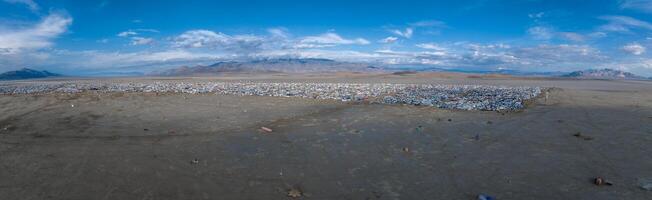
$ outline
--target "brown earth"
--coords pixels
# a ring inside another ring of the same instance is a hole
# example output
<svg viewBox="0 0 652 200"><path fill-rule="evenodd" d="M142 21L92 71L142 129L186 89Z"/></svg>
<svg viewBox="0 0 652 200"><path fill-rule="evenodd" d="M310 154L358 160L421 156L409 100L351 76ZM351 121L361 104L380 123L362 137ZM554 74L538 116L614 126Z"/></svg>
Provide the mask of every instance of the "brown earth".
<svg viewBox="0 0 652 200"><path fill-rule="evenodd" d="M288 190L299 199L474 199L477 194L487 194L500 199L651 199L652 192L640 188L640 180L652 178L652 86L651 82L623 81L516 79L498 76L471 78L459 74L349 75L333 76L281 76L245 77L253 81L387 82L408 83L479 84L556 87L524 111L511 113L442 110L426 107L357 104L294 98L224 96L211 94L194 95L178 94L88 93L78 94L0 95L0 199L288 199ZM591 180L598 175L611 182L614 186L595 186ZM233 81L244 77L191 78L195 81L210 80ZM261 132L260 127L272 128L272 133ZM124 79L114 81L152 81L148 80Z"/></svg>

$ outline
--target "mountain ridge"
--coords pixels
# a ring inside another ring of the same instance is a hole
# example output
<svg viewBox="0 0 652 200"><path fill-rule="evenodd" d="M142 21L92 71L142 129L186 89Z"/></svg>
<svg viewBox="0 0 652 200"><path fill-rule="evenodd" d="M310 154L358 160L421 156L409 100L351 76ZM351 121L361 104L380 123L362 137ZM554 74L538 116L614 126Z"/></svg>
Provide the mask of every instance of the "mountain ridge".
<svg viewBox="0 0 652 200"><path fill-rule="evenodd" d="M352 72L362 72L375 71L380 69L370 64L343 62L328 59L314 58L304 58L300 59L286 58L280 58L278 59L264 59L248 61L222 61L209 65L186 66L160 71L156 71L146 74L152 76L181 76L204 75L216 75L226 73L296 73L319 72L339 72L343 71Z"/></svg>
<svg viewBox="0 0 652 200"><path fill-rule="evenodd" d="M607 68L603 68L601 69L591 69L575 71L561 76L566 78L587 79L650 79L645 77L641 76L628 72L620 70L613 69Z"/></svg>
<svg viewBox="0 0 652 200"><path fill-rule="evenodd" d="M5 72L1 74L0 75L0 80L13 80L32 79L39 78L56 77L63 76L60 74L58 74L50 72L46 70L40 71L32 69L27 68L23 68L19 70Z"/></svg>

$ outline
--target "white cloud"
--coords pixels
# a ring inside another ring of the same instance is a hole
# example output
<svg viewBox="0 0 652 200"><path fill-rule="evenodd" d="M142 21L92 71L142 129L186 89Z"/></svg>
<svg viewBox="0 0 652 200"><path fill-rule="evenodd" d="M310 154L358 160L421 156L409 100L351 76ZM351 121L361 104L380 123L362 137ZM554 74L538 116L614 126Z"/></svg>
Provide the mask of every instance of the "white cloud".
<svg viewBox="0 0 652 200"><path fill-rule="evenodd" d="M536 26L528 29L527 32L530 35L535 39L540 40L548 40L552 38L554 34L554 30L552 28L541 26Z"/></svg>
<svg viewBox="0 0 652 200"><path fill-rule="evenodd" d="M414 27L436 27L445 28L447 27L446 23L441 21L435 20L423 20L425 21L420 21L408 24L411 26Z"/></svg>
<svg viewBox="0 0 652 200"><path fill-rule="evenodd" d="M599 18L609 22L606 24L601 26L599 29L603 31L614 32L630 32L633 28L640 29L652 30L652 25L651 23L626 16L603 16Z"/></svg>
<svg viewBox="0 0 652 200"><path fill-rule="evenodd" d="M238 35L232 36L222 33L205 30L190 30L172 39L172 46L178 48L202 48L217 49L242 54L250 54L261 50L265 44L266 40L265 38L253 35Z"/></svg>
<svg viewBox="0 0 652 200"><path fill-rule="evenodd" d="M399 36L406 38L411 38L414 32L414 29L410 27L409 27L404 30L406 31L397 30L399 29L394 29L390 30L390 32Z"/></svg>
<svg viewBox="0 0 652 200"><path fill-rule="evenodd" d="M391 26L385 28L391 33L404 38L409 39L413 36L417 29L423 30L427 34L439 34L442 28L448 28L445 22L440 21L436 20L424 20L419 22L408 23L405 28L398 28Z"/></svg>
<svg viewBox="0 0 652 200"><path fill-rule="evenodd" d="M10 3L19 4L23 4L27 6L32 12L36 12L41 9L40 8L39 5L32 0L4 0L5 2Z"/></svg>
<svg viewBox="0 0 652 200"><path fill-rule="evenodd" d="M538 40L542 40L561 39L574 42L582 42L587 39L585 35L579 33L573 32L560 32L555 30L555 28L548 26L536 26L528 28L527 32L533 39ZM597 35L600 34L605 34L601 32L595 32L588 36L595 38L604 37L604 35Z"/></svg>
<svg viewBox="0 0 652 200"><path fill-rule="evenodd" d="M117 34L117 36L122 37L127 37L132 36L139 35L144 32L155 33L159 33L159 31L155 29L129 29L131 30L124 31Z"/></svg>
<svg viewBox="0 0 652 200"><path fill-rule="evenodd" d="M534 19L538 19L543 17L545 13L543 12L537 12L539 13L534 13L528 14L528 17Z"/></svg>
<svg viewBox="0 0 652 200"><path fill-rule="evenodd" d="M620 3L621 3L620 6L621 9L629 9L641 11L646 12L652 12L652 1L650 0L621 0Z"/></svg>
<svg viewBox="0 0 652 200"><path fill-rule="evenodd" d="M351 44L364 45L369 44L371 43L367 40L363 38L347 39L343 38L337 34L336 33L328 32L330 33L325 33L320 35L303 37L303 38L299 40L299 45L316 45L314 46L324 45L328 46L329 45L346 45Z"/></svg>
<svg viewBox="0 0 652 200"><path fill-rule="evenodd" d="M442 51L446 50L446 49L436 44L432 43L423 43L419 44L416 44L417 47L425 49L435 50Z"/></svg>
<svg viewBox="0 0 652 200"><path fill-rule="evenodd" d="M132 37L131 40L131 45L146 45L151 44L155 41L151 38L137 37Z"/></svg>
<svg viewBox="0 0 652 200"><path fill-rule="evenodd" d="M622 47L622 50L628 53L635 55L640 55L644 53L645 53L646 49L645 47L637 43L631 43Z"/></svg>
<svg viewBox="0 0 652 200"><path fill-rule="evenodd" d="M199 52L191 51L184 49L173 49L175 50L152 51L147 50L134 52L116 52L94 51L77 51L57 50L50 52L50 57L46 62L41 65L50 65L58 68L73 69L82 71L95 70L123 70L150 71L158 69L162 67L177 67L183 65L197 63L211 63L219 59L226 59L231 58L227 55L218 53Z"/></svg>
<svg viewBox="0 0 652 200"><path fill-rule="evenodd" d="M577 33L571 32L561 32L559 33L558 33L562 38L568 40L577 42L581 42L585 40L585 37L582 35Z"/></svg>
<svg viewBox="0 0 652 200"><path fill-rule="evenodd" d="M270 28L266 30L272 37L281 38L286 38L291 37L285 28Z"/></svg>
<svg viewBox="0 0 652 200"><path fill-rule="evenodd" d="M134 35L138 35L138 33L134 31L130 31L132 30L128 31L124 31L117 34L117 36L122 37L128 37Z"/></svg>
<svg viewBox="0 0 652 200"><path fill-rule="evenodd" d="M222 33L217 33L212 31L204 30L190 30L192 31L187 31L180 35L175 38L173 44L175 47L196 48L217 46L225 44L230 41L230 36Z"/></svg>
<svg viewBox="0 0 652 200"><path fill-rule="evenodd" d="M17 28L0 29L0 54L15 53L25 50L31 50L44 48L52 46L52 40L56 38L67 31L73 19L67 15L58 13L52 13L45 17L39 22L29 27Z"/></svg>
<svg viewBox="0 0 652 200"><path fill-rule="evenodd" d="M390 44L395 42L399 40L397 39L399 38L395 37L389 36L391 37L387 37L378 41L381 43Z"/></svg>
<svg viewBox="0 0 652 200"><path fill-rule="evenodd" d="M601 54L599 50L593 47L586 45L577 45L562 44L558 45L541 45L529 47L518 48L511 51L513 55L520 59L523 65L530 68L538 68L550 70L571 69L580 69L589 65L595 65L606 61L607 57Z"/></svg>

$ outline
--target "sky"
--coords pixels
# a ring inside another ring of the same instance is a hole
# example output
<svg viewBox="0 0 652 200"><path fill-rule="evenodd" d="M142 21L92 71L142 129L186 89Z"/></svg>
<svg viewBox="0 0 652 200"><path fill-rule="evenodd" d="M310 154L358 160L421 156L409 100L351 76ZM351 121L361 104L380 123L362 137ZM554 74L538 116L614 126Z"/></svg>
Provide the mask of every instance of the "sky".
<svg viewBox="0 0 652 200"><path fill-rule="evenodd" d="M461 70L514 70L530 72L571 71L593 68L614 68L652 77L652 52L647 51L652 47L652 0L532 0L382 1L342 1L338 0L318 1L246 1L217 1L167 0L151 1L107 0L0 0L0 72L19 69L25 67L74 75L112 73L150 72L186 65L204 65L222 61L241 61L274 58L324 58L348 62L360 62L402 67L432 67Z"/></svg>

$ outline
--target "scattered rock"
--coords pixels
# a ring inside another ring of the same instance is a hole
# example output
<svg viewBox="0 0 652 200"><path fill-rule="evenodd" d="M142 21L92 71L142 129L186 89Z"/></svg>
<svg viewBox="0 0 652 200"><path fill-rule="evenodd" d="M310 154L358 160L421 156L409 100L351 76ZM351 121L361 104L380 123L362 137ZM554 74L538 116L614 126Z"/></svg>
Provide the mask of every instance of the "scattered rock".
<svg viewBox="0 0 652 200"><path fill-rule="evenodd" d="M652 191L652 179L645 179L640 181L640 185L641 189L647 190L648 191Z"/></svg>
<svg viewBox="0 0 652 200"><path fill-rule="evenodd" d="M477 200L494 200L495 198L491 196L482 194L481 194L477 196Z"/></svg>
<svg viewBox="0 0 652 200"><path fill-rule="evenodd" d="M264 131L262 132L270 133L274 130L271 129L266 127L261 127L260 130Z"/></svg>
<svg viewBox="0 0 652 200"><path fill-rule="evenodd" d="M443 109L476 110L489 110L494 111L523 109L525 101L532 99L542 93L542 89L538 87L511 87L471 85L407 84L375 84L353 83L243 83L219 82L198 82L194 83L182 82L160 82L150 83L138 82L116 83L81 81L70 82L66 81L51 82L35 82L30 84L10 85L0 86L0 94L26 94L55 92L60 93L78 93L86 91L103 92L137 92L199 94L211 93L229 95L245 95L291 97L300 97L318 99L335 99L343 101L363 102L373 98L372 103L430 106ZM184 95L182 99L186 100L190 98Z"/></svg>
<svg viewBox="0 0 652 200"><path fill-rule="evenodd" d="M75 107L74 104L71 104L71 107L74 108Z"/></svg>
<svg viewBox="0 0 652 200"><path fill-rule="evenodd" d="M298 188L292 188L287 191L287 196L293 198L298 198L302 196L303 196L303 192Z"/></svg>
<svg viewBox="0 0 652 200"><path fill-rule="evenodd" d="M410 151L408 147L404 147L403 149L402 147L402 151L408 153Z"/></svg>
<svg viewBox="0 0 652 200"><path fill-rule="evenodd" d="M594 184L600 186L605 185L609 186L614 185L610 182L605 180L605 179L601 177L597 177L595 178L594 179Z"/></svg>
<svg viewBox="0 0 652 200"><path fill-rule="evenodd" d="M149 131L150 130L146 128L142 129L145 131Z"/></svg>
<svg viewBox="0 0 652 200"><path fill-rule="evenodd" d="M199 164L199 159L196 158L190 161L192 162L189 163L194 164Z"/></svg>
<svg viewBox="0 0 652 200"><path fill-rule="evenodd" d="M448 121L449 122L451 122L453 120L449 118Z"/></svg>
<svg viewBox="0 0 652 200"><path fill-rule="evenodd" d="M590 140L594 139L592 137L583 135L579 132L576 133L572 135L574 136L574 137L586 140Z"/></svg>

